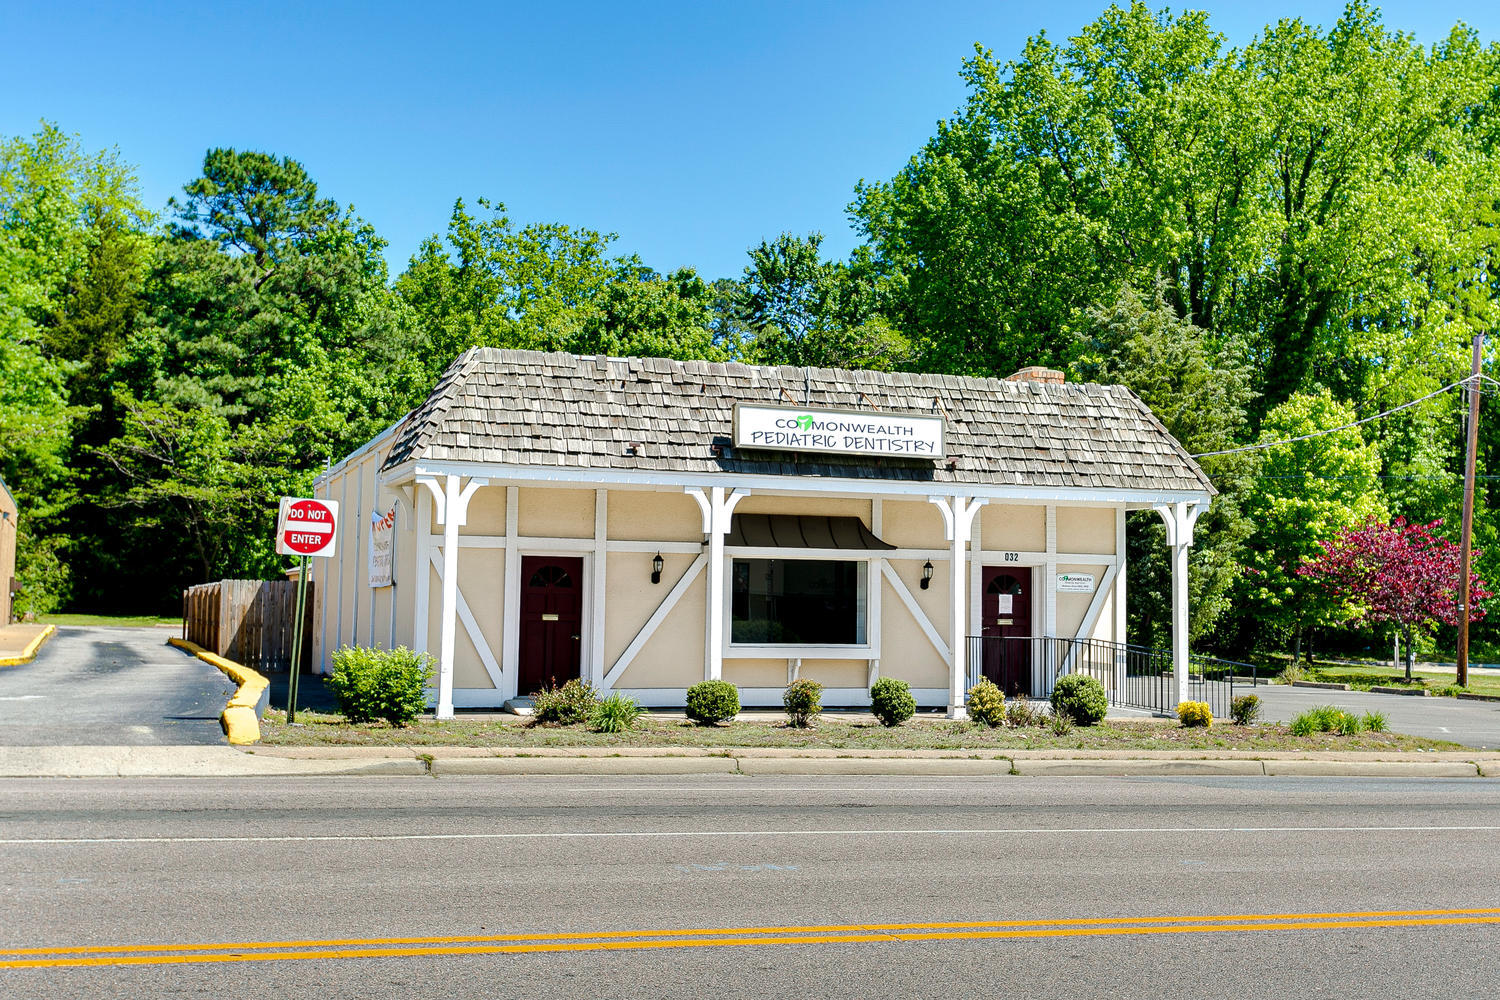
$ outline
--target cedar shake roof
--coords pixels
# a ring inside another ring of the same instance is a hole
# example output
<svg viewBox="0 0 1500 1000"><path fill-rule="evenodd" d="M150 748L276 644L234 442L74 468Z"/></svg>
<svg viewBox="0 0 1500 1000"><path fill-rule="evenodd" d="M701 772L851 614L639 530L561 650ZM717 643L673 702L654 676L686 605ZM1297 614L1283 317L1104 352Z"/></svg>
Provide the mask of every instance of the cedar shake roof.
<svg viewBox="0 0 1500 1000"><path fill-rule="evenodd" d="M397 427L384 469L415 459L532 466L1027 486L1216 493L1200 468L1134 393L1121 386L1058 384L954 376L591 356L474 347L445 370L432 394ZM946 459L932 460L733 449L732 416L735 402L946 416Z"/></svg>

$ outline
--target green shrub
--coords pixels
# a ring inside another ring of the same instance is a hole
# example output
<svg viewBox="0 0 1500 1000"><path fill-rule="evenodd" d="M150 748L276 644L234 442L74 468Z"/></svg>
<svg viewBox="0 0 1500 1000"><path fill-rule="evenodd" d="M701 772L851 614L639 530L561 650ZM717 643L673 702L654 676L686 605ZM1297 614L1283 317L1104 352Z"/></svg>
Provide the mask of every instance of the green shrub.
<svg viewBox="0 0 1500 1000"><path fill-rule="evenodd" d="M1075 720L1067 712L1055 710L1047 718L1047 725L1051 733L1056 736L1066 736L1074 730Z"/></svg>
<svg viewBox="0 0 1500 1000"><path fill-rule="evenodd" d="M1231 705L1231 716L1236 724L1246 726L1253 724L1259 717L1262 709L1261 700L1254 693L1233 698Z"/></svg>
<svg viewBox="0 0 1500 1000"><path fill-rule="evenodd" d="M1088 675L1075 673L1062 676L1057 680L1051 695L1051 704L1055 712L1063 712L1070 716L1080 725L1091 726L1104 719L1108 710L1108 699L1103 685L1096 679Z"/></svg>
<svg viewBox="0 0 1500 1000"><path fill-rule="evenodd" d="M1210 706L1206 702L1190 701L1183 701L1178 705L1177 712L1181 726L1192 728L1199 727L1207 728L1212 726L1213 718Z"/></svg>
<svg viewBox="0 0 1500 1000"><path fill-rule="evenodd" d="M1006 718L1005 711L1005 700L1002 690L992 681L987 678L982 678L967 691L965 703L971 719L990 727L996 727L1004 724Z"/></svg>
<svg viewBox="0 0 1500 1000"><path fill-rule="evenodd" d="M1364 729L1363 721L1359 716L1351 712L1340 710L1334 720L1333 731L1336 735L1347 736L1356 735Z"/></svg>
<svg viewBox="0 0 1500 1000"><path fill-rule="evenodd" d="M1031 703L1025 695L1018 694L1006 704L1005 713L1005 723L1012 728L1025 728L1041 724L1044 716Z"/></svg>
<svg viewBox="0 0 1500 1000"><path fill-rule="evenodd" d="M783 703L791 725L798 728L807 727L822 711L821 701L822 685L814 681L806 679L798 679L789 684L784 692Z"/></svg>
<svg viewBox="0 0 1500 1000"><path fill-rule="evenodd" d="M598 693L589 682L574 677L561 686L544 689L533 694L533 721L540 724L574 725L589 721L599 701Z"/></svg>
<svg viewBox="0 0 1500 1000"><path fill-rule="evenodd" d="M1385 713L1374 711L1370 711L1365 713L1361 721L1364 729L1369 732L1388 732L1388 722Z"/></svg>
<svg viewBox="0 0 1500 1000"><path fill-rule="evenodd" d="M397 726L409 725L427 707L426 688L432 675L432 661L430 657L403 647L387 650L358 647L342 647L332 657L334 669L326 683L337 699L340 711L350 722L361 723L380 719Z"/></svg>
<svg viewBox="0 0 1500 1000"><path fill-rule="evenodd" d="M878 678L870 689L871 711L884 726L891 727L898 726L914 716L916 708L916 703L907 681L891 678Z"/></svg>
<svg viewBox="0 0 1500 1000"><path fill-rule="evenodd" d="M685 712L688 718L701 725L712 726L733 720L740 710L740 702L736 685L722 680L711 680L696 683L687 690Z"/></svg>
<svg viewBox="0 0 1500 1000"><path fill-rule="evenodd" d="M605 733L621 733L635 728L644 712L641 706L633 699L616 691L601 701L594 707L589 720L591 729L596 732Z"/></svg>

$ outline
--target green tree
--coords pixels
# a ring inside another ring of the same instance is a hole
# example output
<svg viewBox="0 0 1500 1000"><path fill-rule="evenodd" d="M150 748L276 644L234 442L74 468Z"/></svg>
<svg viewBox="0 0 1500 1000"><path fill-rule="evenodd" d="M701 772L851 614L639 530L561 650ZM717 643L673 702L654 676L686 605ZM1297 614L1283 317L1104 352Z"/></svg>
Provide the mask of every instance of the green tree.
<svg viewBox="0 0 1500 1000"><path fill-rule="evenodd" d="M1089 309L1072 373L1078 379L1125 385L1144 401L1190 454L1234 449L1247 423L1247 409L1255 397L1243 346L1236 341L1216 342L1206 332L1179 317L1165 299L1165 289L1159 284L1151 298L1122 287L1110 306ZM1191 638L1207 636L1232 605L1233 587L1240 573L1244 545L1255 527L1243 512L1244 496L1256 463L1254 458L1243 454L1203 458L1202 465L1221 492L1197 523L1190 561ZM1170 642L1170 562L1164 525L1153 511L1134 513L1127 539L1127 564L1130 568L1130 632L1137 642L1164 647Z"/></svg>
<svg viewBox="0 0 1500 1000"><path fill-rule="evenodd" d="M1257 527L1253 543L1247 546L1240 598L1252 621L1281 633L1274 638L1291 637L1299 654L1310 628L1339 622L1339 607L1298 573L1301 566L1320 553L1320 542L1371 518L1387 519L1387 508L1379 487L1380 457L1377 447L1363 440L1358 427L1332 431L1358 420L1353 408L1324 391L1296 395L1267 414L1258 443L1274 446L1263 449L1254 487L1244 494L1243 510Z"/></svg>
<svg viewBox="0 0 1500 1000"><path fill-rule="evenodd" d="M970 99L890 182L860 184L851 211L890 283L893 317L920 342L925 367L1004 374L1025 363L1066 363L1073 317L1123 284L1148 288L1160 277L1176 313L1217 336L1236 336L1246 344L1263 395L1252 418L1317 382L1348 398L1362 398L1410 369L1456 371L1469 331L1494 323L1493 299L1485 293L1494 229L1497 54L1462 28L1431 49L1385 29L1369 6L1355 2L1327 32L1284 19L1241 49L1228 49L1202 12L1158 13L1138 2L1108 10L1066 43L1032 37L1018 60L1003 64L982 48L963 66Z"/></svg>

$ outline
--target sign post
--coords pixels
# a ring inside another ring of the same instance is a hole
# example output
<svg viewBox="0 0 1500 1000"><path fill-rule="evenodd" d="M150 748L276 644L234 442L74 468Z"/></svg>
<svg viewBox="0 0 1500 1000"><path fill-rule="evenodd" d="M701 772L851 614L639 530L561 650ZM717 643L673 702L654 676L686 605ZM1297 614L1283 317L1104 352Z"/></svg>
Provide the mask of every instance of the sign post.
<svg viewBox="0 0 1500 1000"><path fill-rule="evenodd" d="M330 500L283 497L280 504L276 533L276 549L278 554L299 556L298 588L293 623L292 649L287 698L287 722L295 722L305 616L309 557L332 557L336 548L338 503Z"/></svg>

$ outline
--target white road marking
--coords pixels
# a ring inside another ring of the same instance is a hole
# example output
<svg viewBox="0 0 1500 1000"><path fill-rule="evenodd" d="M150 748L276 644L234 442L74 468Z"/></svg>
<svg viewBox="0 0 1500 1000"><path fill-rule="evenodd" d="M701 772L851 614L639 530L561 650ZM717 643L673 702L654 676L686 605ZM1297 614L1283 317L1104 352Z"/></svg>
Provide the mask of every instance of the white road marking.
<svg viewBox="0 0 1500 1000"><path fill-rule="evenodd" d="M267 835L93 838L0 838L2 846L52 845L240 843L268 843L535 840L586 839L640 839L827 836L855 837L942 836L1002 836L1032 834L1058 834L1081 835L1322 833L1465 832L1500 832L1500 825L1429 826L1403 825L1389 826L1214 827L1084 828L999 828L731 830L702 831L597 831L320 835Z"/></svg>
<svg viewBox="0 0 1500 1000"><path fill-rule="evenodd" d="M29 695L9 696L0 696L0 701L21 701L42 699L47 696L30 694Z"/></svg>

